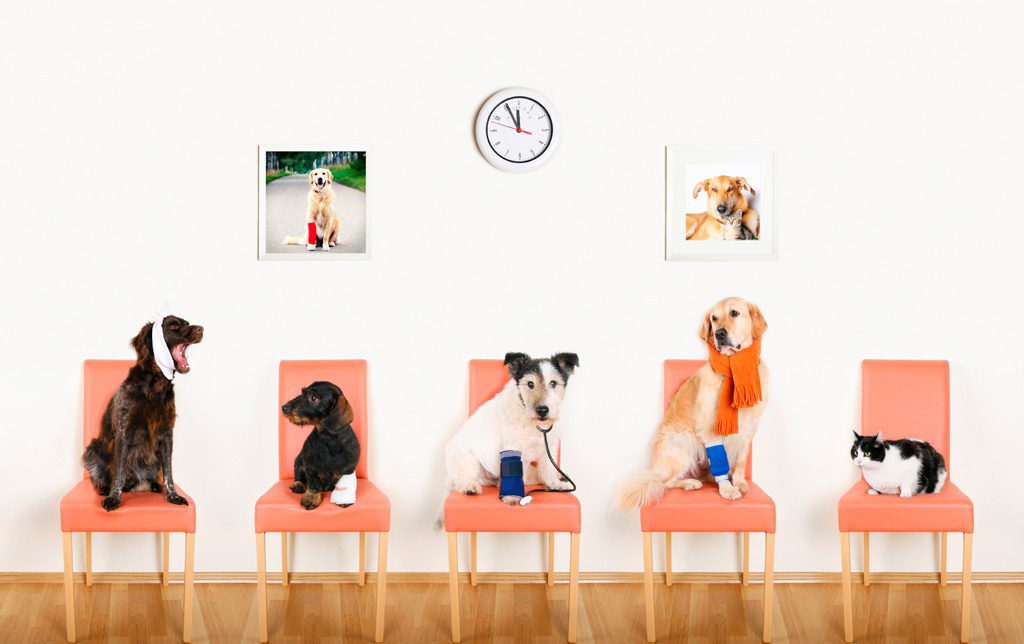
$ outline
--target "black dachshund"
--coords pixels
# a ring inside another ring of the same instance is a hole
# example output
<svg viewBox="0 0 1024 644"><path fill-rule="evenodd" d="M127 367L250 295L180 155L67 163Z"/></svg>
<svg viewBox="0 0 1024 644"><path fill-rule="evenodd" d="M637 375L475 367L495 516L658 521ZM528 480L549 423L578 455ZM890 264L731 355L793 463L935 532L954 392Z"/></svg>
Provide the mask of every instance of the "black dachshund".
<svg viewBox="0 0 1024 644"><path fill-rule="evenodd" d="M172 377L176 373L186 373L190 371L185 348L202 340L204 329L177 316L165 316L160 328L167 350L160 349L161 356L171 355L163 367L171 373L170 378L164 375L154 353L153 340L153 323L145 324L131 343L137 354L137 361L109 402L102 418L99 436L90 442L83 455L83 461L96 492L105 498L101 505L108 512L120 507L122 492L139 489L158 493L163 491L168 502L179 505L188 505L187 500L176 492L172 475L173 430L176 417Z"/></svg>
<svg viewBox="0 0 1024 644"><path fill-rule="evenodd" d="M305 509L312 510L321 505L322 493L333 491L340 477L354 472L360 458L360 445L351 425L355 413L339 387L329 382L317 381L304 388L301 394L284 405L281 410L289 420L298 425L313 425L314 429L307 438L294 463L295 480L290 487L293 492L303 495L300 502Z"/></svg>

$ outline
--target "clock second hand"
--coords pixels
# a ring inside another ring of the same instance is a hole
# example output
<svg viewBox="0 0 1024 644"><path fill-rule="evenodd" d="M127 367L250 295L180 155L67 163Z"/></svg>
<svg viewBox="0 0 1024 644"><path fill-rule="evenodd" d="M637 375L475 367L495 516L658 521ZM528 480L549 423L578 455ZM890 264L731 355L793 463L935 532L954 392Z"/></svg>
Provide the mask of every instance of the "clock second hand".
<svg viewBox="0 0 1024 644"><path fill-rule="evenodd" d="M495 122L492 122L492 124L497 125L511 129L514 129L518 132L529 135L533 133L516 127L510 126Z"/></svg>

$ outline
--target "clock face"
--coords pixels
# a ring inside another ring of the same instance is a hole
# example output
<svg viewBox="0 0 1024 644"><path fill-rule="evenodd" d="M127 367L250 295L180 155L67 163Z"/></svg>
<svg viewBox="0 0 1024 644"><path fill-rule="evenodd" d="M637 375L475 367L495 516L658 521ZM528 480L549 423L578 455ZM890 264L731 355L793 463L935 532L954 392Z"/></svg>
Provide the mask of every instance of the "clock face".
<svg viewBox="0 0 1024 644"><path fill-rule="evenodd" d="M497 103L489 113L486 126L486 137L487 143L496 155L507 162L519 164L527 164L540 158L548 149L554 135L554 126L549 112L540 102L525 96L512 96Z"/></svg>

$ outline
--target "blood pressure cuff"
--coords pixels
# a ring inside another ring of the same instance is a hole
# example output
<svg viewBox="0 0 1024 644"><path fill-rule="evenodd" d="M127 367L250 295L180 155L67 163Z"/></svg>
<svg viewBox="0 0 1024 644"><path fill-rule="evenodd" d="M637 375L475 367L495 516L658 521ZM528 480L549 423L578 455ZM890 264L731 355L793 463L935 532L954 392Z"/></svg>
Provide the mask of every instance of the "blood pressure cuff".
<svg viewBox="0 0 1024 644"><path fill-rule="evenodd" d="M501 460L500 465L500 478L499 497L512 496L516 496L521 497L525 496L525 489L523 479L523 466L520 452L515 450L505 450L500 453Z"/></svg>
<svg viewBox="0 0 1024 644"><path fill-rule="evenodd" d="M718 443L706 446L706 450L709 461L711 475L716 478L729 475L729 465L726 450L723 444Z"/></svg>

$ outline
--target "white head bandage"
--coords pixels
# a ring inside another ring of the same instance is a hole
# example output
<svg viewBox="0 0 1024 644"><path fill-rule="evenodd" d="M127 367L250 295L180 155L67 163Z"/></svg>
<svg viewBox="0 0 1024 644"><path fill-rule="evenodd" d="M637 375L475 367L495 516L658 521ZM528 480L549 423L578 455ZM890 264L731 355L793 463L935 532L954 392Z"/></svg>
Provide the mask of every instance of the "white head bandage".
<svg viewBox="0 0 1024 644"><path fill-rule="evenodd" d="M160 316L153 324L151 336L155 361L163 374L168 380L172 380L176 371L175 367L175 363L165 341L162 329L163 316Z"/></svg>

